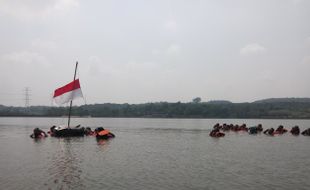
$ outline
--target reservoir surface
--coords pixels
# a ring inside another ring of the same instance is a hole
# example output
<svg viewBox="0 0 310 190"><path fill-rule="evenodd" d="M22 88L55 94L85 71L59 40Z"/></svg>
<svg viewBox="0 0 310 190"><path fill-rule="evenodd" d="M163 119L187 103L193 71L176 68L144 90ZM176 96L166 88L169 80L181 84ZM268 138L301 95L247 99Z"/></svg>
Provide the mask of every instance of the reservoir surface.
<svg viewBox="0 0 310 190"><path fill-rule="evenodd" d="M30 189L115 189L124 190L131 189L140 190L211 189L306 189L310 189L310 138L302 135L294 136L289 133L272 137L262 134L250 135L246 132L227 132L224 138L213 138L208 135L215 123L239 124L245 123L249 127L261 123L264 129L281 125L288 129L298 124L302 131L310 126L310 120L266 120L244 119L149 119L127 118L72 118L73 125L90 126L93 130L101 125L115 134L116 138L106 141L98 141L93 137L58 138L50 137L39 140L30 139L29 135L36 126L47 132L52 125L64 124L68 121L64 118L13 118L1 117L0 122L0 189Z"/></svg>

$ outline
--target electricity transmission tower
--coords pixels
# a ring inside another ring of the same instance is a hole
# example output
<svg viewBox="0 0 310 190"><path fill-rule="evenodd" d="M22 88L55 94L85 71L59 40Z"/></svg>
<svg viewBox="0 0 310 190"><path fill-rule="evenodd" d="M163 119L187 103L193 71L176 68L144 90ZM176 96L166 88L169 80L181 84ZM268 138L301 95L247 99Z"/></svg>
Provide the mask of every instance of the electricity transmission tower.
<svg viewBox="0 0 310 190"><path fill-rule="evenodd" d="M25 87L24 91L24 95L25 107L29 107L30 103L30 88L29 87Z"/></svg>

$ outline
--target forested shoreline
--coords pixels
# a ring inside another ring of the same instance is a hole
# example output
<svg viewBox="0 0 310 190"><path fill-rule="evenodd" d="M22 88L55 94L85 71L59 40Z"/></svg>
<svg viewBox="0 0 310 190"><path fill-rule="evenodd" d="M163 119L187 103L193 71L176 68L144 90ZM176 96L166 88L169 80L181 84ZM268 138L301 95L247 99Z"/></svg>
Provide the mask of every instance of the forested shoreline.
<svg viewBox="0 0 310 190"><path fill-rule="evenodd" d="M72 115L78 117L119 117L164 118L261 118L284 119L310 119L310 99L306 98L298 99L274 99L262 100L251 103L233 103L226 101L218 101L202 102L196 101L185 103L178 102L174 103L164 102L137 104L116 104L110 103L75 106L72 109ZM33 106L27 108L21 107L4 106L0 105L0 116L17 116L40 117L60 117L68 115L68 107Z"/></svg>

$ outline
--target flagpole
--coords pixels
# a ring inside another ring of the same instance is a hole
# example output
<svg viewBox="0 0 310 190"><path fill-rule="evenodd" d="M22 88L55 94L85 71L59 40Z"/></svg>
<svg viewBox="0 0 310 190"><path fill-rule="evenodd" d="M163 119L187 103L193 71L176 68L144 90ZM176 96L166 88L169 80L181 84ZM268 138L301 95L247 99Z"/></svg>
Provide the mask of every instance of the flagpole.
<svg viewBox="0 0 310 190"><path fill-rule="evenodd" d="M70 119L71 115L72 103L72 99L70 102L69 112L68 119L68 128L70 128ZM76 62L75 71L73 81L74 82L73 89L75 85L75 81L74 83L76 77L76 73L78 64L78 62Z"/></svg>

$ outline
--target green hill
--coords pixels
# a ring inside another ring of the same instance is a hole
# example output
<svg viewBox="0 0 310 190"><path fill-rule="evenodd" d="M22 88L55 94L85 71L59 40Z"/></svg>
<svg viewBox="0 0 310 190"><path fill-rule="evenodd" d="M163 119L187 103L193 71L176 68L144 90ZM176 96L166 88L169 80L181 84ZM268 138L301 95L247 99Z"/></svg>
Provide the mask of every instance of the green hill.
<svg viewBox="0 0 310 190"><path fill-rule="evenodd" d="M254 102L252 103L310 103L310 98L270 98L268 99L259 100Z"/></svg>

